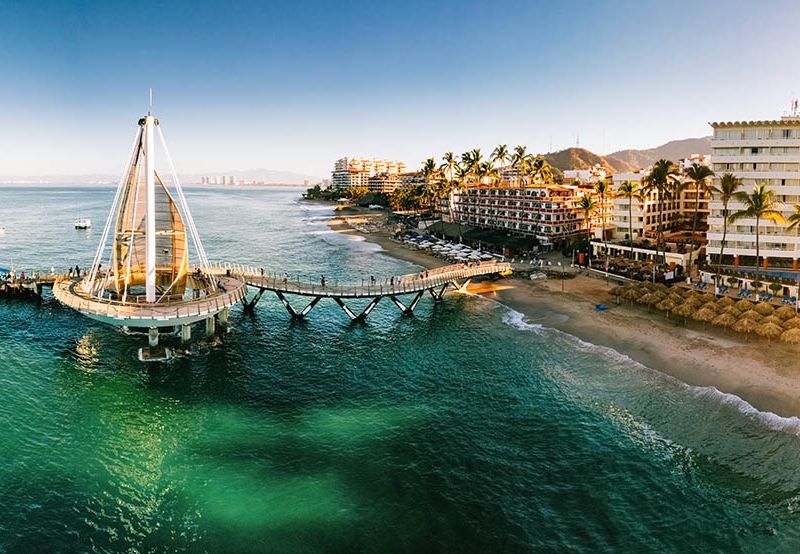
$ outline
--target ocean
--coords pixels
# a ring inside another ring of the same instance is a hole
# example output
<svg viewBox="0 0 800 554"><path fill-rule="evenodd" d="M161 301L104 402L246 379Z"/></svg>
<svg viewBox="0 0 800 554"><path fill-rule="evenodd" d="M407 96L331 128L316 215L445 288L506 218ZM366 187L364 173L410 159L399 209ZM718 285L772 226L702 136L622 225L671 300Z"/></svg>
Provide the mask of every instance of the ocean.
<svg viewBox="0 0 800 554"><path fill-rule="evenodd" d="M352 324L335 303L320 302L304 321L292 322L277 298L266 293L251 315L235 307L222 343L167 362L141 363L135 353L148 339L86 319L45 294L43 302L0 300L0 553L350 552L487 552L787 552L800 552L800 420L759 412L740 399L713 389L689 386L612 350L545 327L494 301L452 292L438 305L425 296L412 317L402 317L392 302L382 301L364 324ZM348 282L408 273L419 268L382 254L378 246L327 229L333 207L302 202L299 188L189 186L185 192L209 259L247 264L294 278ZM90 266L115 190L110 186L0 185L0 266L27 271ZM91 217L95 228L85 232L72 228L76 217Z"/></svg>

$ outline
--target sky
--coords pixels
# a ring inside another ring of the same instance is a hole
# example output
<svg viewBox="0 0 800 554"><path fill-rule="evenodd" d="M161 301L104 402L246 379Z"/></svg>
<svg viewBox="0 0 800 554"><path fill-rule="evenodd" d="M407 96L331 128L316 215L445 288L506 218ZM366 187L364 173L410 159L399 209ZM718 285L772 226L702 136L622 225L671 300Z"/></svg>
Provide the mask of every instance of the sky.
<svg viewBox="0 0 800 554"><path fill-rule="evenodd" d="M3 108L3 131L0 135L0 177L105 173L119 176L125 169L139 118L149 110L149 89L153 88L153 114L159 118L174 164L180 173L217 173L264 168L329 178L335 159L345 156L397 159L416 170L426 158L478 148L488 155L497 144L526 145L532 154L579 146L603 155L626 148L651 148L672 140L712 134L708 122L780 118L800 91L800 2L715 0L389 1L223 1L157 2L0 0L0 104Z"/></svg>

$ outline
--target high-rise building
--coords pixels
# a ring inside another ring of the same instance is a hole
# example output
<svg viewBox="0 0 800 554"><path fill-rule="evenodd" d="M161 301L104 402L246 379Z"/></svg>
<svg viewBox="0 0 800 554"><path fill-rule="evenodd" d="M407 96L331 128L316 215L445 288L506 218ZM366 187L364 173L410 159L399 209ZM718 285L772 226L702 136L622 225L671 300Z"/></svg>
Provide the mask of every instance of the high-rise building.
<svg viewBox="0 0 800 554"><path fill-rule="evenodd" d="M776 200L784 203L782 210L786 217L795 212L792 206L800 204L800 118L796 114L772 121L711 122L714 133L711 142L712 151L711 158L714 173L714 185L718 187L723 174L730 173L743 180L742 192L750 193L756 184L765 183L768 189L774 191ZM788 231L785 225L777 224L761 219L759 233L759 248L764 267L791 267L797 271L800 257L800 235L794 230ZM755 218L745 218L728 224L723 264L754 266L756 262ZM723 205L718 196L709 203L710 210L707 252L713 256L720 253L723 230ZM730 213L743 209L743 205L734 199L728 203Z"/></svg>
<svg viewBox="0 0 800 554"><path fill-rule="evenodd" d="M405 171L405 164L398 161L388 161L379 159L363 158L356 158L344 157L335 162L332 174L332 187L337 190L344 190L351 187L369 187L369 179L377 174L398 175Z"/></svg>

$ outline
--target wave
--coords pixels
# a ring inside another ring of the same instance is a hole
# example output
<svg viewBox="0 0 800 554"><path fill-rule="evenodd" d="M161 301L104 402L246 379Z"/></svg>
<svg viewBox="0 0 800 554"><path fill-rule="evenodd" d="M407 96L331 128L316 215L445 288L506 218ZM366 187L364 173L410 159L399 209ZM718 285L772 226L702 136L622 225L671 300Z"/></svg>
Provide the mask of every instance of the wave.
<svg viewBox="0 0 800 554"><path fill-rule="evenodd" d="M693 392L699 398L714 401L726 406L730 406L734 408L744 415L757 420L771 430L787 433L800 437L800 418L793 416L789 417L781 416L772 412L759 410L743 399L735 394L723 392L712 386L700 387L686 384L686 388Z"/></svg>

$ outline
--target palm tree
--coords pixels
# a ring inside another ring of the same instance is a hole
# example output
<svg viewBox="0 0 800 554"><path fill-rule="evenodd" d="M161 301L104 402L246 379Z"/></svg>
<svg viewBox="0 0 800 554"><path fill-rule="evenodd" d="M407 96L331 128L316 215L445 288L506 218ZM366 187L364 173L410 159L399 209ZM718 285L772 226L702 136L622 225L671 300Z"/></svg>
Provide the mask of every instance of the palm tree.
<svg viewBox="0 0 800 554"><path fill-rule="evenodd" d="M511 169L517 173L518 182L521 183L522 179L521 178L526 166L529 161L529 156L526 151L526 147L521 145L515 146L514 152L511 156Z"/></svg>
<svg viewBox="0 0 800 554"><path fill-rule="evenodd" d="M718 190L723 207L723 233L717 267L717 283L719 283L720 277L720 267L722 262L726 241L728 218L729 220L728 202L736 194L738 189L742 186L741 180L730 173L724 173L721 178Z"/></svg>
<svg viewBox="0 0 800 554"><path fill-rule="evenodd" d="M421 170L421 174L425 181L426 185L427 195L430 201L430 208L432 218L435 214L435 207L436 195L435 186L433 182L435 176L438 171L435 160L432 156L424 162Z"/></svg>
<svg viewBox="0 0 800 554"><path fill-rule="evenodd" d="M534 159L529 160L531 175L535 182L538 182L546 184L552 183L553 179L551 166L541 155L537 155Z"/></svg>
<svg viewBox="0 0 800 554"><path fill-rule="evenodd" d="M594 184L595 191L600 195L600 202L599 206L602 216L602 240L606 257L606 266L608 266L609 253L608 252L605 234L606 206L605 202L606 198L613 198L614 194L613 189L607 180L604 179Z"/></svg>
<svg viewBox="0 0 800 554"><path fill-rule="evenodd" d="M447 174L448 179L452 180L455 175L455 170L458 165L458 161L454 156L453 152L446 152L442 159L443 162L440 166L440 170L443 170Z"/></svg>
<svg viewBox="0 0 800 554"><path fill-rule="evenodd" d="M692 258L695 245L695 234L699 211L699 207L701 196L706 195L712 198L714 193L718 192L709 179L715 174L709 166L693 163L685 172L690 182L694 184L696 193L694 216L692 224L692 236L690 253L689 257L688 272L691 276L692 264Z"/></svg>
<svg viewBox="0 0 800 554"><path fill-rule="evenodd" d="M787 229L791 230L794 229L800 225L800 205L794 205L793 208L795 211L795 213L788 217L787 220L788 225Z"/></svg>
<svg viewBox="0 0 800 554"><path fill-rule="evenodd" d="M510 154L508 150L507 145L503 144L499 144L493 151L490 159L494 162L498 162L500 166L501 171L505 166L510 157Z"/></svg>
<svg viewBox="0 0 800 554"><path fill-rule="evenodd" d="M625 180L620 186L616 194L628 199L629 225L629 232L628 236L631 244L630 257L633 258L633 247L632 224L632 200L635 199L640 202L642 202L644 198L643 194L641 193L639 183L635 181L631 181Z"/></svg>
<svg viewBox="0 0 800 554"><path fill-rule="evenodd" d="M581 199L578 205L579 209L583 210L584 216L584 224L586 228L587 233L587 237L591 240L591 230L589 224L590 219L592 214L597 207L596 203L590 194L586 193Z"/></svg>
<svg viewBox="0 0 800 554"><path fill-rule="evenodd" d="M737 192L733 197L744 205L744 209L737 211L730 215L730 220L732 223L740 219L747 218L755 218L756 240L756 259L754 285L759 282L760 237L759 232L760 220L765 219L769 220L776 224L786 222L780 210L784 205L774 199L774 191L766 189L766 183L763 182L759 185L755 185L752 193L748 194L744 192Z"/></svg>
<svg viewBox="0 0 800 554"><path fill-rule="evenodd" d="M670 161L662 158L656 162L650 172L644 177L644 189L645 193L656 192L658 203L658 223L656 241L656 256L658 257L660 252L659 248L663 245L663 216L665 200L671 197L671 190L674 184L678 182L678 168Z"/></svg>

